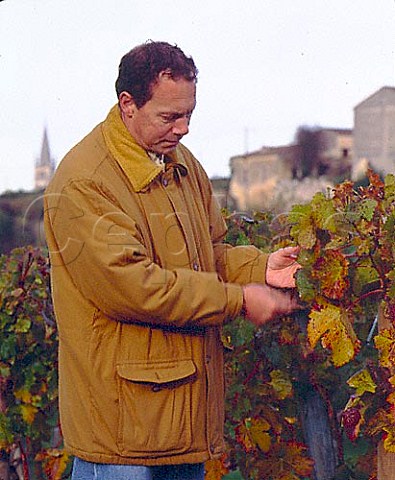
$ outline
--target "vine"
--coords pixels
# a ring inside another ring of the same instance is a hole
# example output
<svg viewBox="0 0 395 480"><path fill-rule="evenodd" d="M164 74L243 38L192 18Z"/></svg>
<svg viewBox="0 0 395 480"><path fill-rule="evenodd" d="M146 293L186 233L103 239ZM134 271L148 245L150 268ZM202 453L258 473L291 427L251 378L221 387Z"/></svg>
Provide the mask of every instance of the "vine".
<svg viewBox="0 0 395 480"><path fill-rule="evenodd" d="M268 252L287 244L298 244L301 248L298 260L302 267L297 276L297 290L307 310L256 331L241 319L226 328L225 340L231 350L226 363L228 386L226 426L230 465L241 470L244 478L280 480L314 478L375 479L375 453L378 442L383 439L387 451L395 452L395 422L393 416L395 401L393 368L395 355L395 176L389 174L383 182L373 171L368 171L369 186L357 188L352 182L345 182L326 194L317 193L308 204L294 206L288 215L275 218L261 213L248 218L242 215L227 216L230 242L235 245L249 242ZM327 458L323 458L314 446L319 434L326 442ZM376 334L378 312L390 327ZM309 420L309 411L321 411L320 415L315 419L321 430Z"/></svg>
<svg viewBox="0 0 395 480"><path fill-rule="evenodd" d="M40 249L29 247L13 250L9 256L0 256L0 435L1 467L8 470L6 478L16 478L22 480L33 478L59 480L64 473L68 464L68 456L62 449L62 440L58 425L57 392L57 331L54 319L49 286L49 265L46 257Z"/></svg>

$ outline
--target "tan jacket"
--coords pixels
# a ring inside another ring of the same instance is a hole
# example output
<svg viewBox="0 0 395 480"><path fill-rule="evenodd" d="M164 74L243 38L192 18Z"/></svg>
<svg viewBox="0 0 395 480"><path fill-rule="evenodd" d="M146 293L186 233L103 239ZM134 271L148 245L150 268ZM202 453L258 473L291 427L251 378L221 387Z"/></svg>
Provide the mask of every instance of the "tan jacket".
<svg viewBox="0 0 395 480"><path fill-rule="evenodd" d="M45 195L45 229L52 267L53 296L59 331L59 386L61 422L66 446L71 453L83 459L96 462L151 465L202 462L223 453L224 390L222 345L220 335L223 322L238 315L242 306L242 290L239 284L265 280L266 257L253 247L230 247L222 243L226 229L206 175L197 161L183 145L176 148L163 172L132 139L120 119L118 108L114 107L105 121L99 125L70 152L61 163Z"/></svg>

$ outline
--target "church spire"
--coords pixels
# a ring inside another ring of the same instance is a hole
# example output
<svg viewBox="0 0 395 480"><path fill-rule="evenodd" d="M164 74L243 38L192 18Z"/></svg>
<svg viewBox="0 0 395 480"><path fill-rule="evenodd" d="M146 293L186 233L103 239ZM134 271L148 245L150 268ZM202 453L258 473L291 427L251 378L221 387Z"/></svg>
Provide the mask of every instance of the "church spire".
<svg viewBox="0 0 395 480"><path fill-rule="evenodd" d="M41 151L41 155L36 159L35 166L35 189L40 190L46 188L53 175L55 168L55 164L54 160L51 156L48 137L47 128L44 128Z"/></svg>

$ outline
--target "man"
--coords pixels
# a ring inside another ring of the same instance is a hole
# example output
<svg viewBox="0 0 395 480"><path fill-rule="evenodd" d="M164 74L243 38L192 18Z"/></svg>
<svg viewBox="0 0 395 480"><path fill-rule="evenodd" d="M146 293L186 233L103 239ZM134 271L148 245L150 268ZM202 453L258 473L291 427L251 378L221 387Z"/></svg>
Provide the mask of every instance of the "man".
<svg viewBox="0 0 395 480"><path fill-rule="evenodd" d="M243 313L258 326L297 308L297 302L283 289L295 286L293 276L298 267L295 248L279 250L268 257L253 247L232 247L222 243L226 229L206 175L199 163L179 141L187 134L195 103L197 70L192 59L185 56L179 48L163 42L149 42L133 49L121 59L116 87L119 102L105 119L64 158L47 190L45 198L45 226L52 267L53 298L59 330L59 388L61 421L66 447L75 457L73 480L165 479L200 480L204 477L204 461L218 457L223 453L224 394L221 325Z"/></svg>

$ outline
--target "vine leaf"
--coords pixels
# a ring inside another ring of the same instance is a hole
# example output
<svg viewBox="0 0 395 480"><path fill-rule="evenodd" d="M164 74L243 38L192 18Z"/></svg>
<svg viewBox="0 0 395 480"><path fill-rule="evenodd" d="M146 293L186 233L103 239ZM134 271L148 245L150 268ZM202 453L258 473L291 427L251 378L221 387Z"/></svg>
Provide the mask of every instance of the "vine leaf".
<svg viewBox="0 0 395 480"><path fill-rule="evenodd" d="M255 418L251 420L251 425L249 429L252 439L261 450L266 453L270 450L271 442L271 437L268 431L270 428L270 424L263 418Z"/></svg>
<svg viewBox="0 0 395 480"><path fill-rule="evenodd" d="M318 258L314 266L313 273L313 278L320 280L321 284L322 293L327 297L335 300L343 298L350 284L348 277L348 263L343 254L337 250L330 250L325 252L325 256Z"/></svg>
<svg viewBox="0 0 395 480"><path fill-rule="evenodd" d="M368 198L361 201L358 205L358 212L361 216L363 218L366 220L371 221L373 218L374 213L377 206L377 201L373 199Z"/></svg>
<svg viewBox="0 0 395 480"><path fill-rule="evenodd" d="M360 344L351 325L347 312L330 303L323 305L319 305L309 313L310 320L307 327L308 339L313 349L321 338L322 347L332 350L332 360L335 366L339 367L347 363L354 358L355 354L359 351Z"/></svg>
<svg viewBox="0 0 395 480"><path fill-rule="evenodd" d="M38 408L32 405L28 404L23 404L19 406L23 420L30 425L32 424L38 411Z"/></svg>
<svg viewBox="0 0 395 480"><path fill-rule="evenodd" d="M45 473L49 479L54 480L61 480L66 469L68 465L69 460L69 456L64 450L54 449L49 449L40 452L36 455L35 460L42 463L44 468Z"/></svg>
<svg viewBox="0 0 395 480"><path fill-rule="evenodd" d="M315 227L313 222L312 213L312 209L311 205L295 205L289 214L289 221L294 224L291 229L291 233L292 237L296 239L298 244L302 247L308 249L312 248L316 242Z"/></svg>
<svg viewBox="0 0 395 480"><path fill-rule="evenodd" d="M367 392L375 393L377 386L373 380L368 370L364 369L351 376L347 382L348 385L356 389L356 395L360 396Z"/></svg>
<svg viewBox="0 0 395 480"><path fill-rule="evenodd" d="M307 451L307 448L299 443L295 442L289 442L288 445L286 458L288 462L292 467L297 474L303 476L310 476L311 472L312 472L313 462L311 459L305 456L305 452Z"/></svg>
<svg viewBox="0 0 395 480"><path fill-rule="evenodd" d="M307 448L303 445L294 441L289 441L274 446L273 451L258 462L260 476L258 478L270 478L274 480L300 480L301 477L306 477L310 478L313 468L314 462L310 458L306 456Z"/></svg>
<svg viewBox="0 0 395 480"><path fill-rule="evenodd" d="M375 346L380 352L380 363L383 367L390 368L395 364L395 331L393 330L384 329L374 338Z"/></svg>
<svg viewBox="0 0 395 480"><path fill-rule="evenodd" d="M223 476L230 472L225 463L226 459L225 455L218 459L212 459L205 462L205 480L222 480Z"/></svg>
<svg viewBox="0 0 395 480"><path fill-rule="evenodd" d="M250 432L244 421L242 423L236 427L235 431L236 437L236 441L243 447L246 452L247 453L251 453L255 451L255 444L253 440Z"/></svg>
<svg viewBox="0 0 395 480"><path fill-rule="evenodd" d="M270 372L271 380L269 383L273 388L275 392L276 397L281 400L284 400L285 398L292 397L293 390L291 382L288 375L284 371L278 370L274 370Z"/></svg>
<svg viewBox="0 0 395 480"><path fill-rule="evenodd" d="M341 184L336 186L333 192L334 203L342 207L344 207L349 204L355 195L353 182L347 181Z"/></svg>
<svg viewBox="0 0 395 480"><path fill-rule="evenodd" d="M393 425L389 426L383 427L383 429L386 433L386 436L384 440L384 447L387 452L395 453L395 427Z"/></svg>

